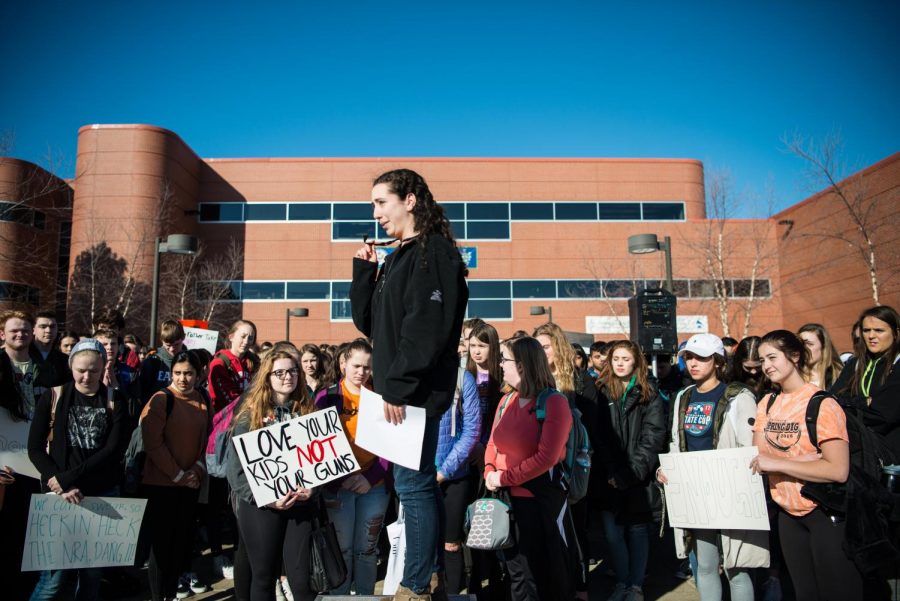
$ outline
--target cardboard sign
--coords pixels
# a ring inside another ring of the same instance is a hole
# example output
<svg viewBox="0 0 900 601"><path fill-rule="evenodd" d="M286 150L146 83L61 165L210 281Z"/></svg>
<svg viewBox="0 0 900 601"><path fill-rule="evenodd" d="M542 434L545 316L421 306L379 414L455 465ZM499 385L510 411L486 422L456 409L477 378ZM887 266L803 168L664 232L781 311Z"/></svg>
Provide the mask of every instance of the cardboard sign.
<svg viewBox="0 0 900 601"><path fill-rule="evenodd" d="M769 530L769 522L765 499L762 476L752 473L749 466L751 459L759 453L755 446L730 449L663 454L659 455L660 464L669 482L665 487L667 513L672 526L680 528Z"/></svg>
<svg viewBox="0 0 900 601"><path fill-rule="evenodd" d="M184 346L188 349L194 349L201 348L207 350L211 355L215 355L217 349L219 334L218 330L208 330L190 327L184 327L185 335Z"/></svg>
<svg viewBox="0 0 900 601"><path fill-rule="evenodd" d="M331 407L310 414L274 424L233 438L233 443L257 505L261 507L280 499L286 494L299 488L313 488L349 474L359 469L359 465L351 449L336 409Z"/></svg>
<svg viewBox="0 0 900 601"><path fill-rule="evenodd" d="M22 571L69 569L133 565L138 537L147 501L142 499L103 497L86 497L77 505L66 502L60 495L33 494L31 500L22 563Z"/></svg>
<svg viewBox="0 0 900 601"><path fill-rule="evenodd" d="M30 422L24 421L14 421L7 410L0 408L0 467L9 466L18 474L34 478L40 478L40 474L28 458L27 449L27 444L30 427Z"/></svg>

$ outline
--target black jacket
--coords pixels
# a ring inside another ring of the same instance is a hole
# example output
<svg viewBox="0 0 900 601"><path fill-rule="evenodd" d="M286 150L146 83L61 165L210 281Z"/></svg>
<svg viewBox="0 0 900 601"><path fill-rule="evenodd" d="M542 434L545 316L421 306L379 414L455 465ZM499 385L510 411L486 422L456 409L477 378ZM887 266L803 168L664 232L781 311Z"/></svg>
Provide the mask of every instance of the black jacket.
<svg viewBox="0 0 900 601"><path fill-rule="evenodd" d="M655 482L655 471L658 466L658 454L664 451L667 436L665 408L656 390L652 388L650 401L643 404L639 402L641 390L639 385L635 385L627 394L623 408L620 399L610 399L605 387L600 390L599 403L608 407L610 430L602 437L599 452L601 465L596 466L605 470L606 479L615 479L616 489L608 485L601 495L601 503L605 508L649 519L650 514L655 510L658 497Z"/></svg>
<svg viewBox="0 0 900 601"><path fill-rule="evenodd" d="M41 475L42 488L47 491L47 481L54 476L65 491L77 487L85 496L103 494L119 484L120 464L124 451L124 439L128 436L123 425L126 411L124 398L117 393L115 396L104 447L78 466L67 470L66 466L69 449L67 433L69 411L74 383L63 385L62 394L57 403L53 428L53 439L47 450L52 408L52 391L45 392L37 402L34 418L31 424L28 441L28 452L29 458ZM99 399L107 400L107 388L101 384L98 394Z"/></svg>
<svg viewBox="0 0 900 601"><path fill-rule="evenodd" d="M68 362L68 356L56 348L52 348L45 359L39 350L33 342L29 349L29 355L36 365L38 369L38 374L35 380L35 385L45 388L49 388L61 385L72 380L72 374Z"/></svg>
<svg viewBox="0 0 900 601"><path fill-rule="evenodd" d="M900 356L892 364L889 357L883 357L875 367L870 390L871 404L861 391L859 383L852 391L849 386L856 364L856 357L848 360L838 378L828 391L834 394L844 404L856 408L865 425L884 438L896 456L900 456ZM883 384L882 379L887 368L891 370Z"/></svg>
<svg viewBox="0 0 900 601"><path fill-rule="evenodd" d="M376 263L355 258L353 262L353 278L350 293L353 320L357 328L374 342L373 367L374 390L391 404L425 407L429 417L439 416L449 407L455 390L459 361L457 349L468 298L464 265L457 247L441 236L432 233L426 238L424 253L420 239L411 241L389 254L382 269L378 271Z"/></svg>

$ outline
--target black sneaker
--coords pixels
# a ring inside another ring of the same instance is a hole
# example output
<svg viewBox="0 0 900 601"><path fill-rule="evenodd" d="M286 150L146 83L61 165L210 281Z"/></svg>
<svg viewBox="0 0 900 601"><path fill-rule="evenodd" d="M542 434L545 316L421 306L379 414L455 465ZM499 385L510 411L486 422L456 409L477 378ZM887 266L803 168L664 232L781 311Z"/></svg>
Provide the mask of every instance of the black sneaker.
<svg viewBox="0 0 900 601"><path fill-rule="evenodd" d="M189 583L189 587L192 592L198 594L204 593L210 590L210 587L205 583L199 580L196 573L190 573L187 575Z"/></svg>
<svg viewBox="0 0 900 601"><path fill-rule="evenodd" d="M179 581L176 592L176 599L185 599L193 595L190 585L190 581L188 575L182 575L179 579Z"/></svg>

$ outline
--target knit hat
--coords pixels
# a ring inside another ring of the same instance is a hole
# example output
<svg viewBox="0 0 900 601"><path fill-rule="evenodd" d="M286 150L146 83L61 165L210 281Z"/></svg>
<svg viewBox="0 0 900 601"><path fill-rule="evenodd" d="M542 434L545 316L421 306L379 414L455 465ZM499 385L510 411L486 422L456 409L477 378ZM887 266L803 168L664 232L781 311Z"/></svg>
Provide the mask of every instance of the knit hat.
<svg viewBox="0 0 900 601"><path fill-rule="evenodd" d="M83 351L94 351L100 355L102 364L105 365L107 358L106 350L102 343L95 339L83 339L76 343L72 348L69 354L68 364L71 370L73 361L76 354Z"/></svg>

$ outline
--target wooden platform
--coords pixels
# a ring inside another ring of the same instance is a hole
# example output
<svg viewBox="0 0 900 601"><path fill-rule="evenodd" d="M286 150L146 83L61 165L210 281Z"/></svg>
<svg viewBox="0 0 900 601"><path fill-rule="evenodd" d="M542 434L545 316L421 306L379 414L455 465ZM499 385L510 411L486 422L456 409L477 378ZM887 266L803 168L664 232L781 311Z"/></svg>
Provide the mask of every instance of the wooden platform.
<svg viewBox="0 0 900 601"><path fill-rule="evenodd" d="M320 595L316 597L316 601L390 601L394 598L390 595L386 596L374 595L370 596L344 595ZM476 601L476 595L450 595L449 598L452 601Z"/></svg>

